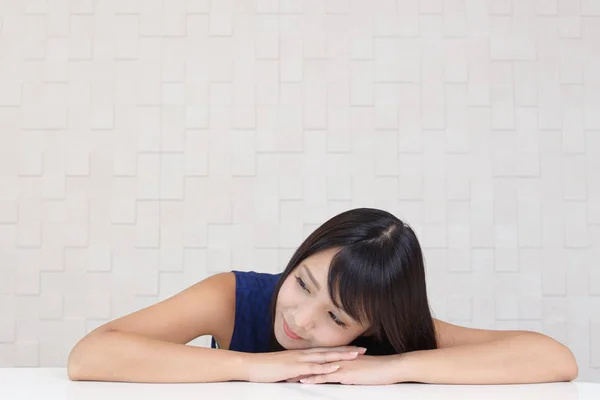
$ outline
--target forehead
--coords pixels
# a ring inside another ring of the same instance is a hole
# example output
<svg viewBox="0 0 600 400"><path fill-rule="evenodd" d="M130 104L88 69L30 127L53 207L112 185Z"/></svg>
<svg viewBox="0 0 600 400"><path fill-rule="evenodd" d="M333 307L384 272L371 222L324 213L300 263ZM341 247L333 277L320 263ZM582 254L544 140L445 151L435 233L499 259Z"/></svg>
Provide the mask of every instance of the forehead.
<svg viewBox="0 0 600 400"><path fill-rule="evenodd" d="M303 264L309 269L316 279L320 282L325 282L327 279L330 264L335 254L340 250L336 248L337 249L329 249L318 252L306 258L299 263L299 268L302 273L304 269Z"/></svg>

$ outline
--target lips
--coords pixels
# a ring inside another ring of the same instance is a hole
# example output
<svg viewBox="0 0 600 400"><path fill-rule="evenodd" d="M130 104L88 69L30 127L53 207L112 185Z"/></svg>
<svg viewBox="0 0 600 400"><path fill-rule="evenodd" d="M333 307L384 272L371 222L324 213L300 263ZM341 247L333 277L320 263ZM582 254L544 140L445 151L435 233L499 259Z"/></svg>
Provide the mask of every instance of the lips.
<svg viewBox="0 0 600 400"><path fill-rule="evenodd" d="M284 332L290 339L295 340L301 340L302 338L294 333L288 325L285 319L283 319L283 328Z"/></svg>

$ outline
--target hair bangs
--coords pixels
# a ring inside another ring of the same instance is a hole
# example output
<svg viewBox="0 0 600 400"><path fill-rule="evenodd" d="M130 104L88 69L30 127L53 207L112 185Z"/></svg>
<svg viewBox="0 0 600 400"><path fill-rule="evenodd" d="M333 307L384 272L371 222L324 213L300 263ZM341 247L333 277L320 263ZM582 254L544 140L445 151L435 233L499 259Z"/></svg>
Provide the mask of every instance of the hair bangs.
<svg viewBox="0 0 600 400"><path fill-rule="evenodd" d="M382 327L382 320L386 317L381 313L389 307L390 288L389 284L390 280L384 276L386 269L373 267L381 263L381 260L377 260L373 246L363 243L343 248L332 258L328 278L328 291L334 305L341 309L357 323L364 326L370 326L369 331L378 337ZM372 257L365 258L358 255L372 254ZM365 253L366 248L371 249ZM361 247L360 249L352 247Z"/></svg>

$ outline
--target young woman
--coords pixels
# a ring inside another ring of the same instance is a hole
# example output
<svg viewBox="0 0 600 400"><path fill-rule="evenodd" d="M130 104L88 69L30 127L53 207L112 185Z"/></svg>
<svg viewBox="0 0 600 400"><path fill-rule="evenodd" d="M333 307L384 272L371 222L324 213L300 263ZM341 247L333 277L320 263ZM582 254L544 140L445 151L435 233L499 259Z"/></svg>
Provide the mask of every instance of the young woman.
<svg viewBox="0 0 600 400"><path fill-rule="evenodd" d="M208 382L237 380L257 382L281 382L364 384L388 384L402 382L473 384L529 383L573 380L579 374L575 358L568 348L548 336L530 331L502 331L466 328L432 318L427 296L423 255L417 238L412 228L385 210L359 208L346 211L329 219L300 245L281 274L234 271L214 275L161 302L110 322L94 330L77 343L69 355L68 372L69 379L142 382ZM212 335L212 348L186 346L188 342L202 335Z"/></svg>

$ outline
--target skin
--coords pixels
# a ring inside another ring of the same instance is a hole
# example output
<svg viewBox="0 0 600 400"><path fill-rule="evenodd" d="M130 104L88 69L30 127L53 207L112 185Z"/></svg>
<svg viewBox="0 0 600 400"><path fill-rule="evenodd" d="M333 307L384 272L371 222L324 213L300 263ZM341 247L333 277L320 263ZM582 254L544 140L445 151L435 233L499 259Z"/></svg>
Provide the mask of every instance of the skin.
<svg viewBox="0 0 600 400"><path fill-rule="evenodd" d="M339 249L335 248L321 251L310 256L299 263L289 275L282 285L277 299L274 326L275 337L282 347L289 350L302 349L317 347L330 347L347 345L359 336L364 334L369 327L360 325L341 310L334 306L327 289L327 280L330 262ZM283 329L284 318L292 331L303 339L295 340L287 336ZM310 271L320 288L311 280L306 268ZM305 290L301 285L297 279L302 280ZM338 325L335 321L342 322L344 326ZM331 317L333 313L335 320Z"/></svg>

